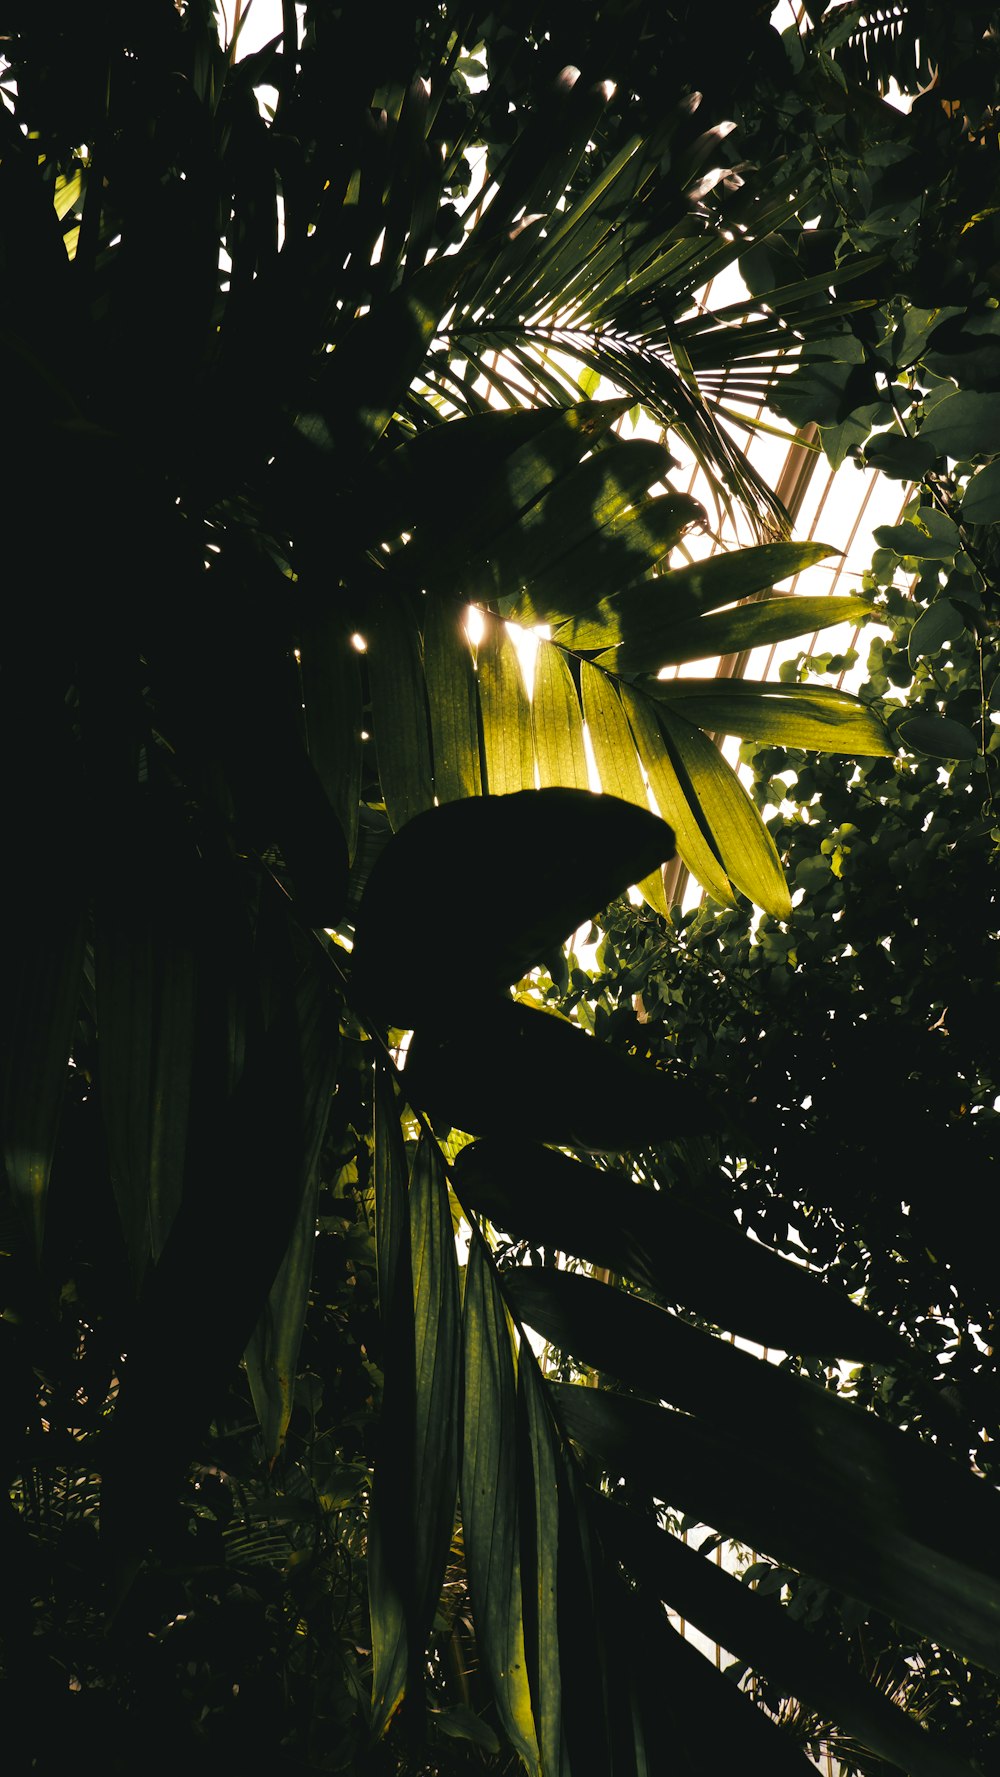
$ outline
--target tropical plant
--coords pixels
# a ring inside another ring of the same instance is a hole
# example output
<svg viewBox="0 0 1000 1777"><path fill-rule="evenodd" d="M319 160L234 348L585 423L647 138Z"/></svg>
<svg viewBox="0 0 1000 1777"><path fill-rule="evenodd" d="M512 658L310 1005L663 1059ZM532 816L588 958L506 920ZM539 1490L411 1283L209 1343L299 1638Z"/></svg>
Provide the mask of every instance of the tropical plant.
<svg viewBox="0 0 1000 1777"><path fill-rule="evenodd" d="M947 622L961 541L988 573L989 531L962 523L969 491L984 469L950 470L940 462L930 484L956 520L943 553L944 530L918 490L901 530L881 533L870 577L884 631L872 638L862 693L892 726L965 757L865 762L858 768L791 749L746 745L745 757L796 899L785 924L707 905L665 923L625 903L604 914L598 971L541 984L543 1001L584 1020L604 1039L666 1057L680 1053L721 1111L735 1094L746 1109L706 1142L673 1142L631 1159L631 1174L739 1224L764 1244L820 1268L910 1342L906 1370L872 1364L831 1373L822 1354L802 1352L786 1362L969 1463L995 1483L997 1420L994 1278L981 1253L981 1190L996 1165L997 1075L982 1037L992 1009L997 916L995 777L998 738L988 711L997 668L995 631L988 617L995 579L961 580L982 603ZM987 1770L994 1755L995 1693L990 1675L785 1569L757 1563L748 1572L758 1586L792 1586L791 1609L946 1735L958 1753ZM820 652L786 663L784 682L843 671L850 662ZM866 1769L864 1755L828 1720L824 1736L850 1768Z"/></svg>
<svg viewBox="0 0 1000 1777"><path fill-rule="evenodd" d="M169 1757L280 1743L289 1731L269 1665L315 1699L325 1682L295 1645L300 1620L340 1610L331 1660L361 1622L346 1532L329 1559L329 1514L366 1505L367 1452L300 1378L311 1459L247 1478L236 1538L224 1535L251 1441L239 1418L241 1354L267 1460L276 1465L292 1417L320 1189L363 1162L357 1122L375 1096L371 1175L385 1381L368 1546L375 1735L420 1701L461 1474L463 1545L481 1661L504 1736L529 1769L633 1768L701 1755L690 1704L700 1695L733 1750L767 1726L672 1637L659 1601L699 1595L701 1569L679 1574L652 1502L691 1499L794 1563L829 1574L976 1658L992 1658L1000 1583L975 1534L994 1525L989 1490L882 1428L645 1304L586 1279L502 1280L476 1224L461 1300L449 1181L468 1212L514 1221L517 1180L558 1205L568 1176L575 1224L608 1175L536 1143L617 1151L704 1126L710 1110L681 1070L643 1065L505 992L582 920L637 878L656 903L673 834L649 809L641 765L688 861L722 903L744 890L779 917L789 902L773 841L707 735L718 730L882 756L892 749L877 715L834 690L664 684L657 669L815 628L814 601L776 598L731 611L818 554L782 538L783 516L719 417L720 384L761 391L788 350L853 306L832 293L863 261L802 281L795 299L702 313L691 293L791 213L791 201L726 190L728 165L680 104L654 132L613 143L601 120L611 96L569 78L514 117L465 82L466 17L365 14L285 6L281 36L253 58L222 47L207 4L129 8L13 10L0 161L11 462L6 750L21 761L10 820L19 859L4 999L5 1319L10 1508L5 1514L7 1686L29 1757L44 1725L97 1737L130 1691L133 1717L200 1674L180 1652L243 1617L260 1526L290 1525L288 1562L236 1676L217 1659L187 1691ZM615 1270L732 1324L768 1296L788 1342L894 1361L899 1347L876 1320L742 1243L699 1272L706 1229L617 1182ZM748 550L666 566L702 512L670 483L666 448L613 430L635 399L697 452L720 504L745 504L763 539ZM749 1637L778 1635L778 1682L819 1691L873 1748L923 1771L948 1768L919 1732L754 1611ZM545 1387L515 1318L538 1324L655 1400ZM283 1755L331 1769L359 1755L349 1704ZM502 619L550 624L529 702ZM602 1466L635 1494L623 1519L592 1484ZM329 1386L338 1292L326 1289L321 1386ZM749 1450L750 1422L767 1424L787 1472ZM614 382L621 398L579 400L580 367ZM586 789L585 717L606 795ZM487 626L475 653L463 623L471 602ZM468 150L482 147L486 183L473 193ZM335 1696L360 1682L342 1659ZM885 1476L855 1501L858 1472ZM763 1756L794 1764L779 1737ZM738 1458L741 1488L718 1482Z"/></svg>

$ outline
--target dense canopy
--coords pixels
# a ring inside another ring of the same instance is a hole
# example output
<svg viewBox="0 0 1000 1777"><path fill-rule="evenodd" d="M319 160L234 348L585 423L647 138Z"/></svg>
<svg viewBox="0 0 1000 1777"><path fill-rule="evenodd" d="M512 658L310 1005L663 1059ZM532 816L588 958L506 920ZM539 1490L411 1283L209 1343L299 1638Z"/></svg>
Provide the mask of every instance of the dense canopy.
<svg viewBox="0 0 1000 1777"><path fill-rule="evenodd" d="M753 7L723 35L697 5L362 7L282 3L271 42L242 53L249 5L61 3L3 8L0 265L7 455L4 748L10 762L11 922L0 1008L2 1446L0 1668L13 1769L266 1763L285 1772L505 1770L555 1777L735 1766L808 1772L803 1748L824 1738L859 1769L942 1774L989 1767L1000 1655L994 1284L979 1232L995 1142L995 1077L981 1044L995 995L997 359L997 30L990 7L811 5L784 33ZM824 601L781 587L841 540L801 540L738 422L766 402L770 418L911 488L856 591ZM878 624L860 692L820 683L830 659L800 652L774 684L715 674L716 660L813 635L822 620ZM708 895L696 916L671 907L661 868L677 854ZM695 1527L754 1553L742 1580L676 1534ZM741 1688L676 1631L683 1618L755 1675ZM566 947L592 918L601 941L592 975ZM711 281L738 269L746 297L713 307ZM752 793L716 743L740 735ZM529 684L515 630L541 629ZM780 1366L733 1343L735 1334L790 1354ZM753 541L719 548L737 514Z"/></svg>

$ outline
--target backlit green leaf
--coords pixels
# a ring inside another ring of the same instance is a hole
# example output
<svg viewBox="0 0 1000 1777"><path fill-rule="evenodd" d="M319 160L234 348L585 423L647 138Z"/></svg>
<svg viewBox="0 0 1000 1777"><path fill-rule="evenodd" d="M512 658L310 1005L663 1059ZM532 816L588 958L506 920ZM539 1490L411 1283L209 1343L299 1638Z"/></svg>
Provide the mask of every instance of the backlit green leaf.
<svg viewBox="0 0 1000 1777"><path fill-rule="evenodd" d="M763 909L782 920L791 913L790 896L774 842L734 770L704 733L679 713L664 708L659 711L661 726L679 778L690 786L691 795L705 819L729 879Z"/></svg>
<svg viewBox="0 0 1000 1777"><path fill-rule="evenodd" d="M648 799L632 736L616 685L606 674L584 660L580 666L581 684L584 718L589 732L603 791L644 808L649 806ZM665 919L669 915L661 871L656 871L638 885L644 897Z"/></svg>
<svg viewBox="0 0 1000 1777"><path fill-rule="evenodd" d="M553 642L539 641L536 658L531 708L534 745L542 788L562 786L584 790L589 789L589 776L583 738L583 719L576 687L562 651Z"/></svg>
<svg viewBox="0 0 1000 1777"><path fill-rule="evenodd" d="M697 613L715 610L765 590L836 552L820 543L779 543L717 553L703 561L672 570L621 595L603 598L592 617L575 620L559 631L559 639L565 646L584 650L617 648L614 664L622 672L645 670L642 663L658 653L665 627L694 617Z"/></svg>
<svg viewBox="0 0 1000 1777"><path fill-rule="evenodd" d="M494 796L534 788L531 711L515 646L503 623L488 613L483 613L484 633L477 649L477 673L487 791Z"/></svg>
<svg viewBox="0 0 1000 1777"><path fill-rule="evenodd" d="M482 793L475 678L471 648L464 622L464 607L449 601L431 598L428 602L424 624L424 663L431 722L435 794L440 804Z"/></svg>
<svg viewBox="0 0 1000 1777"><path fill-rule="evenodd" d="M722 905L735 906L733 889L718 855L698 818L697 806L679 776L668 749L655 707L638 690L622 685L621 695L639 753L659 809L674 829L678 851L688 867L711 896Z"/></svg>
<svg viewBox="0 0 1000 1777"><path fill-rule="evenodd" d="M860 622L872 612L871 603L863 598L825 595L767 599L738 606L734 610L715 613L664 628L661 646L651 650L642 666L633 665L633 670L655 672L662 667L733 654L814 632L841 622Z"/></svg>
<svg viewBox="0 0 1000 1777"><path fill-rule="evenodd" d="M703 728L786 746L809 747L831 753L866 756L890 755L894 749L878 716L853 695L833 688L741 680L679 678L644 682L645 693Z"/></svg>

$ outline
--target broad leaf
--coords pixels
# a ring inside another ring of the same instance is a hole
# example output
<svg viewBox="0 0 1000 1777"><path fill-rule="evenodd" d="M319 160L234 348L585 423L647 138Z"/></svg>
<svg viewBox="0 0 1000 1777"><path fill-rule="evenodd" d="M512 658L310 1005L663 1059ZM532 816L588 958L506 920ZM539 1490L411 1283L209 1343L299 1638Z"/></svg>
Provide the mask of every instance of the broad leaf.
<svg viewBox="0 0 1000 1777"><path fill-rule="evenodd" d="M976 756L978 748L974 734L962 724L952 718L930 714L917 714L899 723L895 730L899 741L908 748L935 758L969 760Z"/></svg>
<svg viewBox="0 0 1000 1777"><path fill-rule="evenodd" d="M517 1463L523 1479L520 1490L521 1508L527 1520L521 1532L522 1547L526 1549L524 1597L524 1638L532 1705L543 1774L563 1770L562 1681L559 1620L560 1532L559 1446L546 1392L532 1355L518 1365L517 1390Z"/></svg>
<svg viewBox="0 0 1000 1777"><path fill-rule="evenodd" d="M315 1253L319 1174L315 1162L310 1168L291 1239L260 1318L245 1352L247 1380L260 1426L266 1460L273 1466L282 1445L291 1419L298 1362Z"/></svg>
<svg viewBox="0 0 1000 1777"><path fill-rule="evenodd" d="M396 1025L412 1027L422 1020L440 1020L450 1002L441 977L442 958L481 955L479 980L485 993L515 981L618 893L673 853L672 833L656 816L615 799L571 789L550 789L461 801L430 810L399 832L379 856L364 891L356 929L353 984L357 1004L378 1010ZM406 883L406 923L399 921L400 883ZM495 933L487 951L481 952L482 929ZM468 981L455 983L461 1003L466 1003ZM410 941L413 930L422 934L419 946Z"/></svg>
<svg viewBox="0 0 1000 1777"><path fill-rule="evenodd" d="M49 1182L59 1129L60 1115L77 1017L84 948L84 908L60 904L42 894L17 923L18 942L8 948L3 967L0 1065L4 1171L11 1194L33 1236L37 1254L41 1253Z"/></svg>
<svg viewBox="0 0 1000 1777"><path fill-rule="evenodd" d="M411 1510L412 1475L414 1344L413 1289L407 1162L396 1101L389 1069L379 1065L375 1074L374 1134L375 1236L380 1315L386 1347L383 1427L396 1446L397 1460L375 1465L368 1532L368 1584L373 1664L372 1725L376 1733L391 1720L406 1693L409 1665L408 1622L409 1515Z"/></svg>
<svg viewBox="0 0 1000 1777"><path fill-rule="evenodd" d="M978 471L966 487L961 506L962 517L965 522L993 524L1000 521L1000 462L994 461Z"/></svg>
<svg viewBox="0 0 1000 1777"><path fill-rule="evenodd" d="M937 451L956 461L980 455L991 455L1000 450L1000 394L960 389L937 403L926 416L920 431L920 438L932 444Z"/></svg>
<svg viewBox="0 0 1000 1777"><path fill-rule="evenodd" d="M593 530L574 549L542 571L530 571L527 589L511 607L511 614L524 624L560 623L576 614L585 621L588 614L602 603L607 586L623 589L638 581L646 582L651 569L663 559L692 525L705 519L703 508L689 495L672 492L642 501L634 509Z"/></svg>
<svg viewBox="0 0 1000 1777"><path fill-rule="evenodd" d="M408 1096L439 1121L470 1133L499 1134L514 1132L543 1141L620 1151L706 1128L707 1111L700 1094L683 1079L607 1046L560 1017L504 999L477 1007L474 1044L467 1031L445 1027L438 1033L417 1028L408 1050L405 1077Z"/></svg>
<svg viewBox="0 0 1000 1777"><path fill-rule="evenodd" d="M945 643L956 639L963 634L966 626L963 616L954 604L947 598L939 598L929 605L919 616L910 633L908 644L908 661L913 671L921 658L938 652Z"/></svg>

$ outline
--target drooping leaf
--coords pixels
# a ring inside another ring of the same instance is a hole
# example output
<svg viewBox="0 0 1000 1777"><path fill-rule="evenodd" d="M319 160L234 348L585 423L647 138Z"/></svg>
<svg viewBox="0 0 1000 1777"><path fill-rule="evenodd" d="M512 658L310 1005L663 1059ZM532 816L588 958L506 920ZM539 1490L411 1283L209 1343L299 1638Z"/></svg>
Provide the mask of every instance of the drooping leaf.
<svg viewBox="0 0 1000 1777"><path fill-rule="evenodd" d="M470 643L464 624L464 608L447 600L429 600L424 623L424 664L431 722L434 782L437 799L442 803L480 794L482 789L475 677Z"/></svg>
<svg viewBox="0 0 1000 1777"><path fill-rule="evenodd" d="M454 1527L458 1479L458 1417L461 1368L461 1328L458 1274L452 1218L445 1173L437 1143L424 1131L414 1156L409 1199L413 1297L416 1412L412 1496L412 1527L413 1597L417 1616L410 1627L411 1672L419 1672L439 1595Z"/></svg>
<svg viewBox="0 0 1000 1777"><path fill-rule="evenodd" d="M431 588L470 596L512 594L515 587L500 582L494 551L517 550L516 538L521 524L549 491L567 477L621 415L625 404L620 401L580 402L572 407L517 413L491 412L435 428L400 451L395 477L402 484L398 494L390 472L390 512L397 505L391 529L415 529L415 538L406 555ZM378 489L377 509L382 512L386 495ZM512 532L516 541L502 542Z"/></svg>
<svg viewBox="0 0 1000 1777"><path fill-rule="evenodd" d="M533 740L542 788L562 786L584 791L589 789L589 777L583 739L583 721L578 694L563 652L552 643L543 640L538 643L531 707Z"/></svg>
<svg viewBox="0 0 1000 1777"><path fill-rule="evenodd" d="M367 655L380 782L387 811L395 831L402 827L416 815L434 804L426 687L417 625L401 600L383 591L376 601L367 635Z"/></svg>
<svg viewBox="0 0 1000 1777"><path fill-rule="evenodd" d="M779 745L816 748L825 752L864 756L889 756L894 750L885 729L875 713L850 694L833 688L741 680L681 679L645 681L644 693L676 710L701 727Z"/></svg>
<svg viewBox="0 0 1000 1777"><path fill-rule="evenodd" d="M535 788L531 711L523 681L516 648L503 623L488 613L483 613L484 633L477 649L477 673L487 791L493 795L508 794Z"/></svg>
<svg viewBox="0 0 1000 1777"><path fill-rule="evenodd" d="M318 953L297 957L279 892L264 885L252 940L241 928L239 898L219 899L205 937L205 961L200 978L200 1046L191 1099L199 1118L187 1144L184 1195L158 1265L147 1274L123 1369L114 1423L109 1435L102 1502L102 1529L118 1562L135 1561L156 1531L158 1517L254 1331L292 1234L303 1191L328 1119L338 1059L339 1001Z"/></svg>
<svg viewBox="0 0 1000 1777"><path fill-rule="evenodd" d="M740 1415L738 1398L723 1423L598 1390L550 1383L565 1429L608 1471L626 1478L787 1564L805 1570L993 1670L999 1661L1000 1575L995 1557L996 1494L930 1449L847 1407L835 1432L806 1408L770 1426L766 1438Z"/></svg>
<svg viewBox="0 0 1000 1777"><path fill-rule="evenodd" d="M465 547L493 536L537 498L556 476L575 464L624 410L620 402L584 403L566 410L540 408L503 411L498 409L432 426L400 445L390 456L371 460L372 506L378 510L387 532L416 532L420 556L430 544L435 554L452 540Z"/></svg>
<svg viewBox="0 0 1000 1777"><path fill-rule="evenodd" d="M618 1172L599 1171L552 1150L499 1139L477 1141L463 1149L455 1165L462 1197L499 1227L539 1245L565 1249L595 1265L604 1266L734 1332L772 1348L838 1355L879 1363L897 1362L906 1349L876 1317L861 1310L815 1275L751 1241L737 1229L676 1200L671 1193L639 1186Z"/></svg>
<svg viewBox="0 0 1000 1777"><path fill-rule="evenodd" d="M539 1759L524 1641L517 1462L516 1361L512 1328L482 1239L472 1238L464 1292L463 1330L464 1368L463 1444L461 1491L464 1550L480 1658L487 1671L504 1730L530 1773L538 1775Z"/></svg>
<svg viewBox="0 0 1000 1777"><path fill-rule="evenodd" d="M621 695L642 763L660 811L675 831L678 851L688 867L711 896L722 905L735 906L734 891L717 852L698 817L698 811L691 799L688 788L679 777L666 745L656 709L642 693L627 685L622 685Z"/></svg>
<svg viewBox="0 0 1000 1777"><path fill-rule="evenodd" d="M532 1705L542 1773L558 1772L564 1769L562 1709L562 1666L560 1656L559 1589L560 1530L559 1449L546 1393L532 1356L525 1355L517 1370L517 1462L525 1480L519 1492L526 1521L521 1532L522 1547L526 1550L523 1588L524 1604L524 1639Z"/></svg>
<svg viewBox="0 0 1000 1777"><path fill-rule="evenodd" d="M390 1022L407 1027L442 1016L448 999L440 974L439 957L479 954L483 925L497 934L481 960L481 983L485 993L517 980L588 917L673 850L670 830L653 815L612 798L570 789L547 789L461 801L430 810L399 832L379 856L365 888L358 917L353 962L353 988L358 1003L383 1009ZM406 882L407 922L399 922L399 884ZM456 987L464 1004L469 984L463 979ZM410 929L423 934L419 947L410 943Z"/></svg>
<svg viewBox="0 0 1000 1777"><path fill-rule="evenodd" d="M196 911L201 884L193 846L186 844L180 815L160 785L131 805L128 842L119 855L108 855L96 907L95 990L101 1046L101 1103L108 1140L113 1185L133 1276L140 1283L149 1257L159 1258L180 1204L184 1184L196 1022L196 1000L203 959Z"/></svg>
<svg viewBox="0 0 1000 1777"><path fill-rule="evenodd" d="M700 1093L684 1080L599 1042L563 1019L506 999L477 1008L475 1045L464 1030L416 1030L408 1051L405 1077L410 1098L436 1118L475 1135L517 1133L538 1140L612 1150L627 1149L706 1128L707 1112Z"/></svg>
<svg viewBox="0 0 1000 1777"><path fill-rule="evenodd" d="M632 736L616 685L607 675L587 661L579 663L584 718L589 732L603 792L644 808L649 807L648 799ZM657 870L637 885L648 903L666 919L668 912L662 874Z"/></svg>
<svg viewBox="0 0 1000 1777"><path fill-rule="evenodd" d="M283 1443L291 1417L298 1362L315 1252L319 1176L316 1164L311 1165L291 1239L245 1354L247 1377L268 1463L273 1465Z"/></svg>
<svg viewBox="0 0 1000 1777"><path fill-rule="evenodd" d="M647 489L665 475L672 460L664 447L650 440L612 440L547 488L542 496L492 541L488 568L494 597L510 601L504 612L527 624L549 621L550 611L562 617L590 602L587 593L577 594L574 563L583 553L607 543L610 552L601 571L609 571L616 560L623 564L632 560L627 540L615 548L616 526L643 497ZM671 528L677 536L694 503L679 495L680 509L671 508ZM651 558L640 549L633 571L643 572ZM622 534L627 539L628 524L622 523Z"/></svg>
<svg viewBox="0 0 1000 1777"><path fill-rule="evenodd" d="M437 1144L424 1131L414 1158L408 1196L408 1266L404 1233L390 1310L381 1454L376 1463L373 1506L378 1546L369 1553L374 1665L372 1732L384 1733L407 1687L419 1686L425 1647L440 1592L453 1531L458 1480L458 1413L461 1343L457 1264L446 1180ZM399 1166L389 1155L387 1181L395 1197L392 1215L401 1214ZM405 1295L407 1281L413 1288L408 1315Z"/></svg>
<svg viewBox="0 0 1000 1777"><path fill-rule="evenodd" d="M779 919L786 919L791 911L790 896L774 841L733 769L704 733L672 708L659 709L660 724L679 778L690 786L691 793L707 825L730 881L763 909Z"/></svg>

